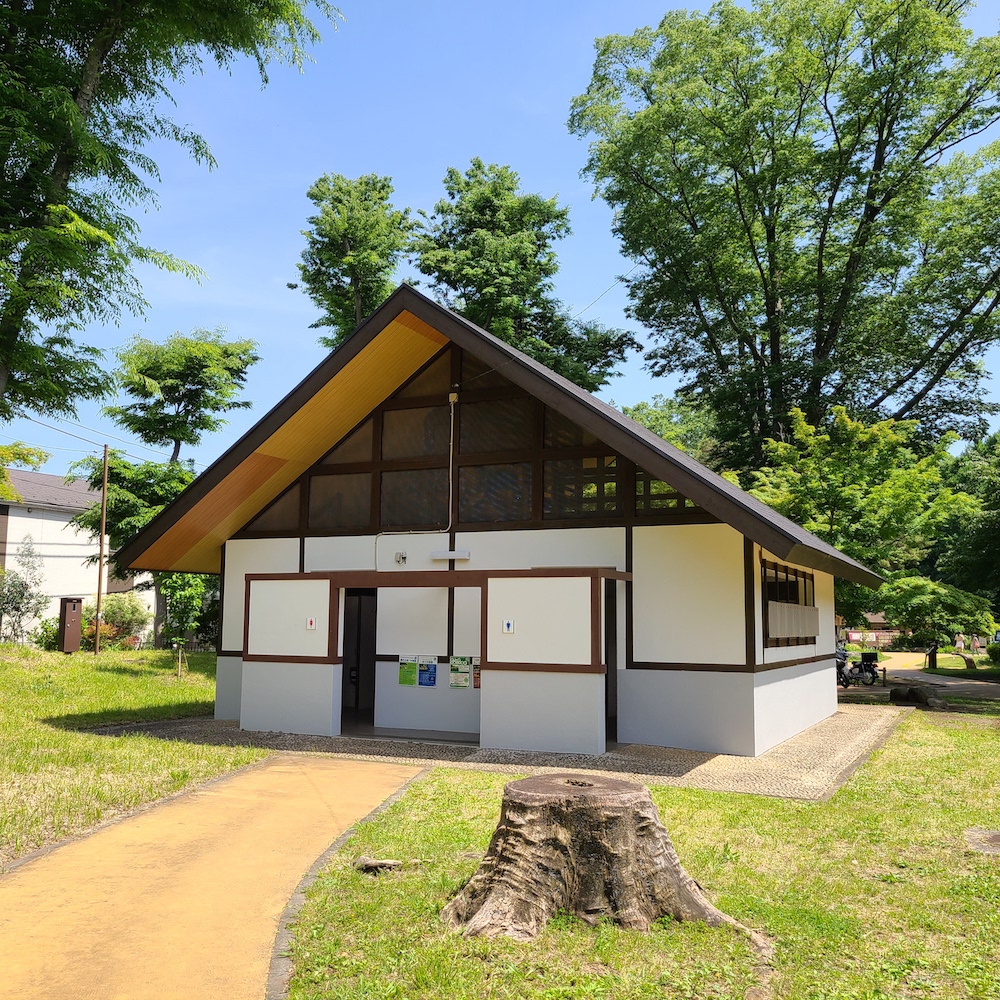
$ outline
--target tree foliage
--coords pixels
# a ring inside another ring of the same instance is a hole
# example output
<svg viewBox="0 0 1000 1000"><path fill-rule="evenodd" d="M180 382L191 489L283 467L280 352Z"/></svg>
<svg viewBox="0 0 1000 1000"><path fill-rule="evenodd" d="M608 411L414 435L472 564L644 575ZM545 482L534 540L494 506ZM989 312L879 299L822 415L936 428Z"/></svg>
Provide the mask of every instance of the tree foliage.
<svg viewBox="0 0 1000 1000"><path fill-rule="evenodd" d="M333 349L388 297L392 290L391 277L408 245L412 226L408 209L396 210L391 201L393 190L391 178L370 174L352 180L340 174L325 174L309 188L307 195L316 207L317 213L308 219L310 228L302 232L307 244L298 268L309 296L322 311L322 317L312 326L330 328L332 333L319 339L321 344Z"/></svg>
<svg viewBox="0 0 1000 1000"><path fill-rule="evenodd" d="M791 441L765 441L767 465L752 476L752 494L829 543L883 575L898 574L915 566L933 545L940 531L954 518L977 510L975 498L944 485L942 475L950 439L942 439L931 453L921 457L910 447L917 428L913 422L886 420L868 426L850 418L843 407L834 408L829 428L819 429L808 423L802 410L794 409L789 416ZM836 581L837 608L851 626L860 622L863 612L879 608L877 593L845 580Z"/></svg>
<svg viewBox="0 0 1000 1000"><path fill-rule="evenodd" d="M227 422L219 415L234 409L249 408L253 403L236 398L246 380L248 368L259 360L254 342L248 340L226 341L222 330L211 331L196 329L189 336L174 332L162 345L138 336L116 353L120 363L115 384L136 400L122 405L105 407L103 412L149 445L172 445L171 463L178 461L181 444L197 445L205 432L217 430Z"/></svg>
<svg viewBox="0 0 1000 1000"><path fill-rule="evenodd" d="M27 627L48 608L50 597L42 590L43 576L41 556L35 551L31 535L24 537L15 554L16 569L0 570L0 642L12 642L23 643L26 638Z"/></svg>
<svg viewBox="0 0 1000 1000"><path fill-rule="evenodd" d="M755 0L750 9L722 0L706 14L674 10L657 27L600 39L588 91L574 100L570 125L575 134L592 137L587 171L615 213L614 229L626 255L645 266L630 281L631 312L651 329L658 344L647 356L653 372L685 375L682 393L699 392L713 410L731 467L747 470L760 465L764 438L790 439L789 413L798 406L814 426L838 403L865 420L913 418L931 443L950 430L974 439L985 432L986 418L996 408L984 400L983 352L1000 338L1000 148L995 143L970 154L955 149L1000 119L1000 37L973 38L961 23L974 0Z"/></svg>
<svg viewBox="0 0 1000 1000"><path fill-rule="evenodd" d="M210 588L209 578L202 575L182 573L158 573L157 578L158 588L164 599L165 605L165 618L162 635L165 642L182 646L186 642L188 633L198 629L205 600Z"/></svg>
<svg viewBox="0 0 1000 1000"><path fill-rule="evenodd" d="M966 491L980 500L980 508L952 521L944 535L936 561L935 568L944 581L970 591L989 596L995 609L1000 609L1000 433L995 433L983 441L969 447L952 461L946 471L947 480L954 488Z"/></svg>
<svg viewBox="0 0 1000 1000"><path fill-rule="evenodd" d="M29 446L18 441L8 444L0 444L0 501L7 500L20 501L21 497L11 482L8 472L9 467L25 468L36 470L42 467L51 456L41 449Z"/></svg>
<svg viewBox="0 0 1000 1000"><path fill-rule="evenodd" d="M888 582L879 590L879 601L888 621L895 627L931 637L938 641L950 642L953 635L959 631L973 635L992 636L996 628L989 601L984 598L949 585L920 576L907 576Z"/></svg>
<svg viewBox="0 0 1000 1000"><path fill-rule="evenodd" d="M631 334L593 322L578 322L553 296L553 278L559 268L554 243L570 233L568 208L559 206L556 199L522 192L518 175L513 169L474 158L465 173L450 167L444 178L445 195L430 214L423 212L412 242L416 267L431 279L432 288L445 304L508 343L590 391L604 385L630 349L639 346Z"/></svg>
<svg viewBox="0 0 1000 1000"><path fill-rule="evenodd" d="M100 352L76 342L73 333L89 321L114 321L123 310L140 312L145 305L132 268L137 261L196 276L197 268L139 243L139 224L127 213L153 204L157 165L146 150L156 140L176 141L201 163L213 164L206 141L159 110L171 87L209 62L226 68L241 56L255 60L265 81L267 63L276 60L301 66L305 47L319 38L300 0L202 0L198 3L124 3L119 0L15 0L5 5L0 31L0 152L3 168L0 178L0 420L30 411L73 413L75 398L104 396L107 385L99 365ZM320 11L332 11L325 0L319 0Z"/></svg>
<svg viewBox="0 0 1000 1000"><path fill-rule="evenodd" d="M631 406L621 407L624 414L709 467L714 467L717 447L715 423L711 413L703 408L693 405L683 397L667 397L656 393L650 402L643 401Z"/></svg>
<svg viewBox="0 0 1000 1000"><path fill-rule="evenodd" d="M181 462L161 463L153 462L131 463L121 451L111 449L109 455L107 506L107 531L111 553L111 566L115 576L124 580L132 575L128 568L117 563L114 553L145 526L195 478L192 464ZM69 476L86 480L92 490L101 491L103 477L103 462L99 456L89 456L70 466ZM101 507L99 502L76 515L70 522L99 539Z"/></svg>

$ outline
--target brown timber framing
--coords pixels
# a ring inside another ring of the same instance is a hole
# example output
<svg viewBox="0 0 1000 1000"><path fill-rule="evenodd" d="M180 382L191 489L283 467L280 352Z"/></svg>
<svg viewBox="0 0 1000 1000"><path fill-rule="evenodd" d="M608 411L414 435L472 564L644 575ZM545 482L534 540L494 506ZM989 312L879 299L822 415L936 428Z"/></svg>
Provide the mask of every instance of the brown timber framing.
<svg viewBox="0 0 1000 1000"><path fill-rule="evenodd" d="M217 573L220 548L256 510L261 511L329 448L330 443L301 438L298 431L326 426L317 415L351 413L351 423L360 418L355 371L363 372L367 393L374 393L373 371L382 372L383 399L391 395L450 341L479 361L607 445L608 450L660 479L713 518L729 524L779 558L874 587L882 583L879 576L751 497L586 392L404 284L336 350L156 518L118 553L129 568ZM564 526L600 525L599 519L579 518ZM559 527L559 521L524 526ZM489 530L489 523L477 523L474 530ZM388 339L381 346L375 342L384 331ZM334 436L343 437L342 425Z"/></svg>
<svg viewBox="0 0 1000 1000"><path fill-rule="evenodd" d="M307 537L359 536L383 532L449 530L449 546L453 549L457 532L558 528L605 527L638 524L649 525L719 523L718 517L685 503L686 498L679 494L674 505L639 512L636 494L637 471L647 484L652 477L602 442L559 447L545 445L545 404L517 386L464 389L461 382L462 349L449 344L427 361L396 392L402 392L447 354L451 365L452 391L457 392L450 502L452 514L450 530L446 521L392 524L382 521L381 490L383 473L448 468L448 452L400 458L382 458L383 415L388 411L448 407L449 393L420 396L395 396L384 400L329 446L322 456L272 502L277 504L290 490L300 489L299 523L281 528L256 529L252 526L262 510L232 535L236 538L287 537L290 533ZM461 470L469 467L515 465L531 465L531 518L517 521L462 521L460 502ZM602 459L615 457L615 512L558 518L545 513L545 463L569 459L594 460L599 471ZM532 447L473 453L463 452L461 436L463 406L518 399L532 401ZM368 524L327 529L309 526L309 484L318 477L365 474L371 475L371 501ZM326 458L371 420L372 424L371 449L367 460L328 463ZM672 494L655 494L660 501L675 500Z"/></svg>
<svg viewBox="0 0 1000 1000"><path fill-rule="evenodd" d="M632 574L611 568L589 567L546 567L523 570L356 571L349 570L302 573L245 574L245 591L242 656L245 661L270 662L341 663L343 658L336 654L339 642L339 594L341 589L356 588L446 588L453 592L454 588L479 588L481 596L481 670L513 670L547 672L604 673L607 668L603 656L601 605L601 581L607 579L629 582ZM590 663L566 664L491 661L487 659L488 581L499 578L581 578L590 578ZM330 637L327 657L298 657L273 654L253 655L248 653L251 583L261 580L328 580L331 588L330 621ZM393 659L390 654L376 653L375 660L384 661ZM439 662L448 662L447 657L438 656Z"/></svg>
<svg viewBox="0 0 1000 1000"><path fill-rule="evenodd" d="M720 672L727 673L760 673L788 667L825 661L833 661L835 653L831 652L826 654L818 654L771 663L757 663L749 667L744 663L691 663L669 662L637 661L633 663L633 668L647 670Z"/></svg>

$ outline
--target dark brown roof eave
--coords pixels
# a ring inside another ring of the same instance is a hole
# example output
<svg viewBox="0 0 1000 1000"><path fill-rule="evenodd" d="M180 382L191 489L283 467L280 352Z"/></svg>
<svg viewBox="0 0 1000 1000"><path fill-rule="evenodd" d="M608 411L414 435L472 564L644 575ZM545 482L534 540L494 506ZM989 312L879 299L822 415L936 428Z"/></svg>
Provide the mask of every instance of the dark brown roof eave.
<svg viewBox="0 0 1000 1000"><path fill-rule="evenodd" d="M250 454L299 407L334 376L402 311L411 313L484 362L491 364L516 384L588 430L611 447L780 558L877 589L883 578L776 512L594 396L407 285L402 285L338 348L320 364L117 554L124 565L142 570L141 555Z"/></svg>

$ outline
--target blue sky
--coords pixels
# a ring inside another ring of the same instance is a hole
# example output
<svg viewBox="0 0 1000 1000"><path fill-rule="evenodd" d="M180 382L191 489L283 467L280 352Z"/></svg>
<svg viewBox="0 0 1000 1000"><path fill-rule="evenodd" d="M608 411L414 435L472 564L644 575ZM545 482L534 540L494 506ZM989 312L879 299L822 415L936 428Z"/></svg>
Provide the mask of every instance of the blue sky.
<svg viewBox="0 0 1000 1000"><path fill-rule="evenodd" d="M610 4L593 0L512 0L500 6L437 0L416 4L392 0L343 0L344 21L336 28L321 22L322 40L302 74L280 65L270 68L270 85L262 90L255 68L244 62L225 73L212 68L175 89L174 119L205 135L219 164L211 173L167 143L150 151L161 169L157 208L140 217L145 242L200 265L208 275L202 284L147 268L139 272L150 307L145 318L123 317L120 326L91 326L84 339L109 353L137 333L156 340L195 327L225 327L231 336L256 340L263 360L251 371L246 394L254 409L233 413L230 425L181 453L203 466L213 461L324 357L309 326L318 313L302 291L291 291L310 207L305 191L319 175L332 171L354 176L373 171L394 178L396 205L430 209L442 193L441 180L448 166L465 167L473 156L514 166L526 190L557 197L571 209L572 235L561 243L557 294L575 311L585 308L633 265L619 255L607 206L592 200L592 186L578 175L586 159L586 144L565 129L570 100L589 83L595 37L656 23L670 5L633 0ZM113 438L132 439L100 414L99 404L81 404L77 424L38 417L88 441L81 441L23 419L4 427L0 441L23 440L53 453L44 471L58 473L104 440L136 457L157 458L136 443L124 445ZM651 378L636 355L602 395L624 405L671 391L672 382ZM585 313L587 317L626 327L624 288L618 283ZM990 1L966 22L978 33L996 32L999 21ZM992 369L1000 368L1000 350L989 357ZM992 396L1000 400L1000 384L993 382ZM703 10L707 3L682 4Z"/></svg>

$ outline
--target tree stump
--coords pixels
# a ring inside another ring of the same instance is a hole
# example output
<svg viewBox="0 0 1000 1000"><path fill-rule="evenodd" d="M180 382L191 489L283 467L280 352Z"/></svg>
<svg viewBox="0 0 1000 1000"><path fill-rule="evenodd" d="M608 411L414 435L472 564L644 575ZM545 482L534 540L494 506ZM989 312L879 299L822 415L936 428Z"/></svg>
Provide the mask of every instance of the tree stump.
<svg viewBox="0 0 1000 1000"><path fill-rule="evenodd" d="M610 777L555 774L514 781L505 787L500 821L481 866L459 895L442 910L442 919L453 929L469 937L506 935L519 941L534 938L558 910L568 912L591 924L605 917L626 928L648 930L653 921L667 914L679 920L702 920L711 925L730 924L750 935L759 951L769 951L763 939L714 907L683 869L646 787Z"/></svg>

